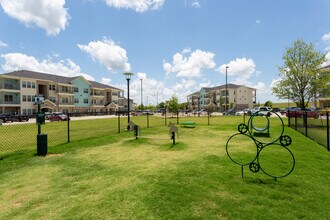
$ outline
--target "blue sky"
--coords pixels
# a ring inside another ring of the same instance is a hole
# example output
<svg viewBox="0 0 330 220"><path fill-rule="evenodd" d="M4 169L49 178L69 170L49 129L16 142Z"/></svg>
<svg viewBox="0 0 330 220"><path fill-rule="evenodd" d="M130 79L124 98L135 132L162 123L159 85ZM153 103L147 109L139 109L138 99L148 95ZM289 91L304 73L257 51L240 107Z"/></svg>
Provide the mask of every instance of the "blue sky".
<svg viewBox="0 0 330 220"><path fill-rule="evenodd" d="M297 38L314 44L319 51L327 54L328 62L325 64L330 64L330 0L324 0L199 0L22 0L18 1L8 0L0 0L1 7L0 16L0 63L1 73L24 69L68 76L82 75L89 79L111 85L126 90L126 81L123 73L129 71L134 74L130 83L130 94L136 103L141 104L141 78L143 89L143 104L153 104L167 100L175 94L181 102L186 101L186 96L202 88L225 84L225 66L229 66L228 73L228 82L244 85L257 88L257 101L263 103L268 100L279 102L271 92L272 84L279 79L278 68L283 64L282 57L284 52Z"/></svg>

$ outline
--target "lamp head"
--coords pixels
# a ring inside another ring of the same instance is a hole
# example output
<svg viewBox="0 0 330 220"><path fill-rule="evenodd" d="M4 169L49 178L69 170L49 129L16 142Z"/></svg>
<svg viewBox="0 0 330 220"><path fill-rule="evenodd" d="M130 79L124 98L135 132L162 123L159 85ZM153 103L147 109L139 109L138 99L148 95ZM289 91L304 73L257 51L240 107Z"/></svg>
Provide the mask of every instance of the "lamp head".
<svg viewBox="0 0 330 220"><path fill-rule="evenodd" d="M127 80L129 80L133 74L134 73L127 72L122 74L125 76Z"/></svg>

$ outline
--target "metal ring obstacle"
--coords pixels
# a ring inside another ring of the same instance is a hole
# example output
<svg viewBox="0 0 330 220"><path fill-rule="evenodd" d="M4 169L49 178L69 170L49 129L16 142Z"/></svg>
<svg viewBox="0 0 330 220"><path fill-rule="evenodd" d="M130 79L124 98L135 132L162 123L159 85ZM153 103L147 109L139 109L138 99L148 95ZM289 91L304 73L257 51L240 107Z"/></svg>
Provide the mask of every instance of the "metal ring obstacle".
<svg viewBox="0 0 330 220"><path fill-rule="evenodd" d="M267 126L260 128L254 126L253 121L254 117L259 116L258 114L252 115L248 121L248 125L243 123L238 125L237 129L239 133L234 134L227 140L226 147L226 151L227 155L231 161L241 166L242 174L243 178L243 167L248 165L251 172L256 173L261 170L265 174L276 179L285 177L292 173L294 169L295 165L295 159L293 153L289 150L288 146L292 144L292 140L290 136L286 135L283 135L284 131L284 124L282 118L275 112L271 113L276 115L280 121L282 127L280 131L280 135L274 138L270 141L266 143L259 139L254 135L253 130L259 131L259 132L269 130L271 125L268 116L262 116L267 118ZM265 149L269 150L273 153L271 155L280 160L283 159L287 159L287 155L289 155L289 162L279 162L282 164L277 164L269 163L272 165L277 165L277 167L281 167L285 166L289 167L283 173L279 174L272 173L266 165L268 164L262 159L266 153L265 154ZM247 155L247 149L243 147L237 147L238 140L235 143L235 138L242 137L251 139L255 145L256 150L248 155L250 157L248 161L239 160L243 157ZM276 151L275 147L279 147L286 156L285 158ZM230 149L231 149L231 145L236 146L237 150L233 153ZM240 156L237 156L239 149L241 154ZM255 156L250 155L255 152ZM234 144L230 143L233 142Z"/></svg>

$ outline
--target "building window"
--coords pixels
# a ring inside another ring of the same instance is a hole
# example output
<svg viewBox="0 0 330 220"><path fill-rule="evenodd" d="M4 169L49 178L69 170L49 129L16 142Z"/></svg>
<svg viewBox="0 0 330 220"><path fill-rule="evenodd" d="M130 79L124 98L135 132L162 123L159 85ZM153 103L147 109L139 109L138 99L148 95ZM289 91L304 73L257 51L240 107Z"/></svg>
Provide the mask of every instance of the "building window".
<svg viewBox="0 0 330 220"><path fill-rule="evenodd" d="M79 88L78 87L74 87L74 93L78 93L79 92Z"/></svg>
<svg viewBox="0 0 330 220"><path fill-rule="evenodd" d="M84 103L87 104L88 104L88 99L84 99Z"/></svg>
<svg viewBox="0 0 330 220"><path fill-rule="evenodd" d="M68 89L70 88L66 86L62 86L62 92L68 93L70 90Z"/></svg>
<svg viewBox="0 0 330 220"><path fill-rule="evenodd" d="M62 97L62 103L66 104L70 103L69 102L67 97Z"/></svg>
<svg viewBox="0 0 330 220"><path fill-rule="evenodd" d="M55 85L49 85L49 90L51 90L55 91Z"/></svg>
<svg viewBox="0 0 330 220"><path fill-rule="evenodd" d="M22 88L26 88L26 81L22 81Z"/></svg>
<svg viewBox="0 0 330 220"><path fill-rule="evenodd" d="M32 82L32 88L35 88L36 86L35 82Z"/></svg>
<svg viewBox="0 0 330 220"><path fill-rule="evenodd" d="M23 114L27 114L27 109L23 109L23 113L22 111Z"/></svg>
<svg viewBox="0 0 330 220"><path fill-rule="evenodd" d="M88 88L84 88L84 93L87 93L88 95Z"/></svg>
<svg viewBox="0 0 330 220"><path fill-rule="evenodd" d="M54 104L56 101L55 97L49 97L49 101L53 102Z"/></svg>
<svg viewBox="0 0 330 220"><path fill-rule="evenodd" d="M13 102L13 95L5 95L4 98L5 96L5 101L8 102Z"/></svg>
<svg viewBox="0 0 330 220"><path fill-rule="evenodd" d="M74 103L79 103L79 98L74 98Z"/></svg>
<svg viewBox="0 0 330 220"><path fill-rule="evenodd" d="M27 82L27 88L31 88L31 82Z"/></svg>
<svg viewBox="0 0 330 220"><path fill-rule="evenodd" d="M27 97L27 101L30 102L32 102L32 98L29 94Z"/></svg>
<svg viewBox="0 0 330 220"><path fill-rule="evenodd" d="M26 95L23 95L22 97L22 101L25 102L27 101L27 99Z"/></svg>

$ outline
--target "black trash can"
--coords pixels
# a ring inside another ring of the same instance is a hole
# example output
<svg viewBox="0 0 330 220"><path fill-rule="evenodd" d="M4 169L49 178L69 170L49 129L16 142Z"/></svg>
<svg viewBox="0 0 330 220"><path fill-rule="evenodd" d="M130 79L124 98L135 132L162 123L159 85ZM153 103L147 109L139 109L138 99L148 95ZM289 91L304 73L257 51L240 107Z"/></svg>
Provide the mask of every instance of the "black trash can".
<svg viewBox="0 0 330 220"><path fill-rule="evenodd" d="M47 154L48 149L47 134L38 134L37 137L37 155L40 156L46 156Z"/></svg>

